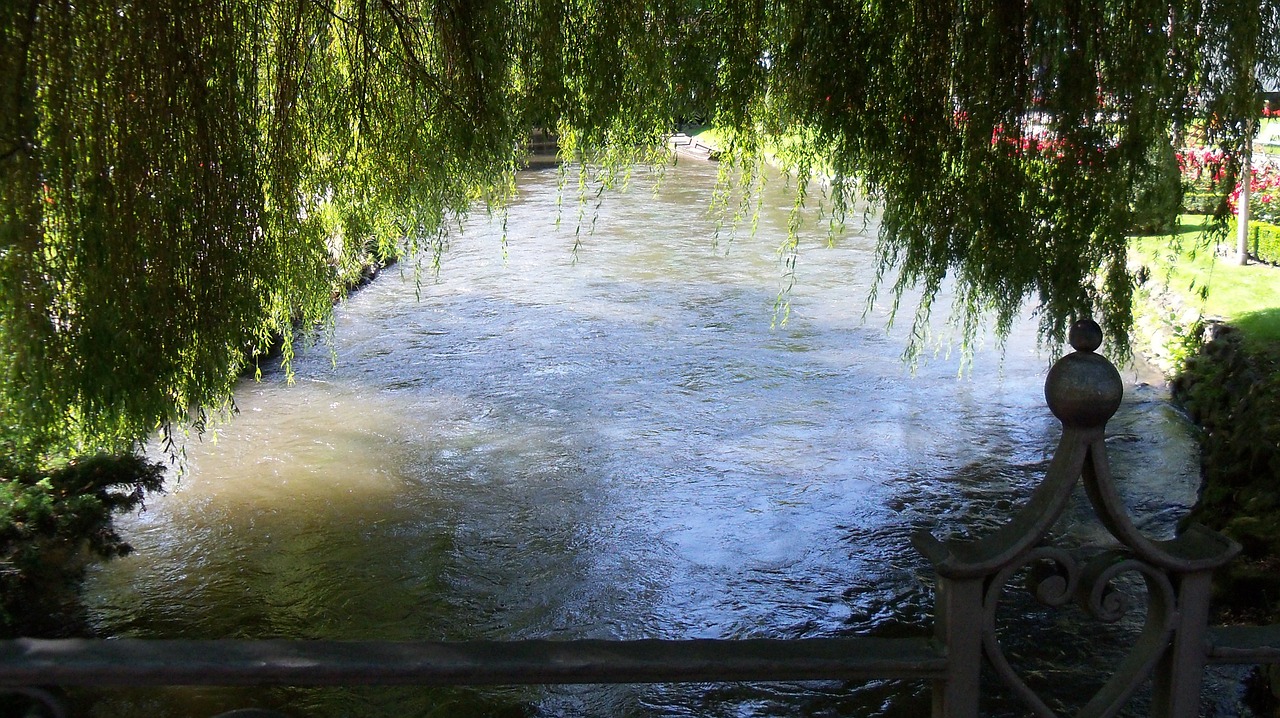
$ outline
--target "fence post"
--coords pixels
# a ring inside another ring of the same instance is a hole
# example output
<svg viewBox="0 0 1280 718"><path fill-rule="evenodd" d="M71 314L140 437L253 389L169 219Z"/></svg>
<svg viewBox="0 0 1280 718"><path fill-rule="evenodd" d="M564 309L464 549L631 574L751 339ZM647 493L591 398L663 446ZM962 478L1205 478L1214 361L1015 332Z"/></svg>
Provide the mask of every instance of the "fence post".
<svg viewBox="0 0 1280 718"><path fill-rule="evenodd" d="M964 578L955 579L939 576L937 580L935 612L935 639L946 647L947 667L945 677L934 681L932 718L977 718L980 692L980 674L982 663L982 608L984 589L982 579Z"/></svg>
<svg viewBox="0 0 1280 718"><path fill-rule="evenodd" d="M1200 694L1207 657L1206 648L1213 570L1205 570L1184 574L1178 578L1176 587L1178 616L1172 644L1153 675L1152 718L1194 718L1199 715L1201 698Z"/></svg>
<svg viewBox="0 0 1280 718"><path fill-rule="evenodd" d="M927 532L918 533L912 541L933 565L938 583L935 611L935 639L946 646L947 670L934 684L933 718L976 718L979 706L981 665L985 662L1036 716L1053 716L1057 713L1019 676L1000 645L996 617L1001 598L1013 578L1035 566L1049 570L1027 586L1042 605L1059 609L1074 601L1097 621L1115 622L1126 612L1126 601L1117 596L1110 582L1125 573L1144 579L1147 608L1143 629L1114 675L1080 708L1080 716L1114 716L1148 678L1154 686L1153 714L1159 718L1194 718L1198 713L1202 674L1207 658L1207 621L1212 572L1233 557L1240 547L1222 535L1194 525L1171 540L1153 540L1142 534L1132 521L1110 471L1104 428L1121 403L1124 383L1114 365L1094 351L1102 344L1102 330L1091 320L1081 320L1071 328L1070 342L1075 351L1056 362L1046 378L1045 397L1051 411L1063 423L1063 433L1045 476L1025 505L1002 527L977 539L940 541ZM1081 479L1095 514L1123 549L1105 549L1093 554L1054 547L1049 533Z"/></svg>

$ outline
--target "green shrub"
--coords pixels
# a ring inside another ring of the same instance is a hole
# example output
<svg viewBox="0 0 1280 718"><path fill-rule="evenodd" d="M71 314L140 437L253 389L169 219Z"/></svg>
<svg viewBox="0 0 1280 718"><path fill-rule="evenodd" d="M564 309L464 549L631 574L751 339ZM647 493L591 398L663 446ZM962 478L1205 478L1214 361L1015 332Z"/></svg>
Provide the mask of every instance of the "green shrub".
<svg viewBox="0 0 1280 718"><path fill-rule="evenodd" d="M131 549L111 524L114 514L138 507L147 492L160 490L163 480L163 466L133 454L115 456L101 455L82 457L42 471L18 464L6 456L0 459L0 636L61 634L71 629L63 608L73 600L84 566L91 557L108 558L127 554Z"/></svg>
<svg viewBox="0 0 1280 718"><path fill-rule="evenodd" d="M1251 221L1249 225L1250 233L1250 249L1253 255L1263 262L1271 264L1280 264L1280 225L1259 221ZM1237 225L1233 218L1230 224L1230 237L1235 235Z"/></svg>
<svg viewBox="0 0 1280 718"><path fill-rule="evenodd" d="M1280 375L1275 358L1246 349L1239 331L1219 325L1212 338L1204 343L1198 353L1188 358L1183 370L1173 383L1174 396L1202 428L1201 442L1204 485L1202 494L1190 518L1226 532L1245 546L1247 556L1280 556Z"/></svg>
<svg viewBox="0 0 1280 718"><path fill-rule="evenodd" d="M1251 254L1263 262L1270 264L1280 264L1280 225L1258 220L1251 220L1249 224L1250 234L1249 246ZM1238 225L1233 216L1228 223L1228 231L1227 236L1234 242Z"/></svg>

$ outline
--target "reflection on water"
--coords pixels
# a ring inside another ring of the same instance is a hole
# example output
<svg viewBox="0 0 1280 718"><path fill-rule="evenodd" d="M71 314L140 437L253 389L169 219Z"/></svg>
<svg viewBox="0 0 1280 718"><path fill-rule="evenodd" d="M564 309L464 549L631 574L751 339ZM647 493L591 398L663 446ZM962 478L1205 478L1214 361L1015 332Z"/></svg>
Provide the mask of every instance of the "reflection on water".
<svg viewBox="0 0 1280 718"><path fill-rule="evenodd" d="M1003 352L979 350L971 374L957 378L957 358L939 355L911 376L899 358L906 341L877 307L861 320L874 267L872 238L854 232L827 247L821 227L803 241L789 324L771 328L782 278L776 249L791 203L781 186L768 189L759 235L715 243L705 210L716 168L695 163L670 169L661 185L642 175L628 193L605 200L593 235L555 227L556 171L522 174L504 250L499 229L481 218L446 253L438 279L385 276L340 307L334 334L336 365L325 347L300 353L294 387L275 372L237 392L238 415L212 439L189 446L189 473L124 525L136 554L93 571L86 591L96 629L108 636L365 638L370 639L799 637L920 633L929 621L933 579L907 539L918 528L963 534L996 526L1040 478L1058 432L1041 396L1048 356L1037 355L1029 327L1019 326ZM601 686L467 690L379 689L172 690L115 693L98 701L94 715L202 715L258 703L298 715L913 716L928 711L925 685L878 682L707 686ZM1155 388L1134 385L1112 427L1113 463L1145 528L1165 534L1194 498L1196 474L1190 429ZM1096 632L1046 620L1039 625L1063 645L1095 647ZM1075 510L1062 532L1079 541L1098 540L1100 532ZM1097 670L1075 667L1062 696L1073 697ZM1043 632L1014 633L1011 646L1042 644ZM1020 712L993 696L992 711ZM1232 689L1216 687L1219 702L1231 703Z"/></svg>

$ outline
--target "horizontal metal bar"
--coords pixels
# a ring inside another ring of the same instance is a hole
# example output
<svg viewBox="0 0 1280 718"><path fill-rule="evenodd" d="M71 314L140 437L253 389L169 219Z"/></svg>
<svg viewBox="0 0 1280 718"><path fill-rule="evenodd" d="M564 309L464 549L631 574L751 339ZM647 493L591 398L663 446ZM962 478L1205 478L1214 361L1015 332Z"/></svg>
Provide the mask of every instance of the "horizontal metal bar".
<svg viewBox="0 0 1280 718"><path fill-rule="evenodd" d="M787 640L698 640L453 642L245 640L74 639L52 640L22 639L0 641L0 685L127 686L194 685L484 685L509 684L705 682L818 680L923 679L942 677L946 663L943 649L928 638L850 638Z"/></svg>
<svg viewBox="0 0 1280 718"><path fill-rule="evenodd" d="M1272 625L1263 626L1221 626L1211 627L1208 632L1207 658L1210 663L1225 664L1261 664L1280 663L1280 625Z"/></svg>

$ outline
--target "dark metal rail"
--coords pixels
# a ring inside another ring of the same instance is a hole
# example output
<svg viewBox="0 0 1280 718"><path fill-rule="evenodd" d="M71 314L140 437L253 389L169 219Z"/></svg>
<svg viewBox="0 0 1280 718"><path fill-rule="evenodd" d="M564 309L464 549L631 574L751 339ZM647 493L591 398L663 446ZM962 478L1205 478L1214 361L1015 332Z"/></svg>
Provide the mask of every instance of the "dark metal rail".
<svg viewBox="0 0 1280 718"><path fill-rule="evenodd" d="M0 686L48 685L77 686L270 685L316 686L333 685L475 685L710 682L714 681L863 680L882 678L929 679L942 677L947 663L942 649L930 639L857 637L795 640L603 640L491 642L404 642L374 641L75 639L53 640L20 639L0 642Z"/></svg>

